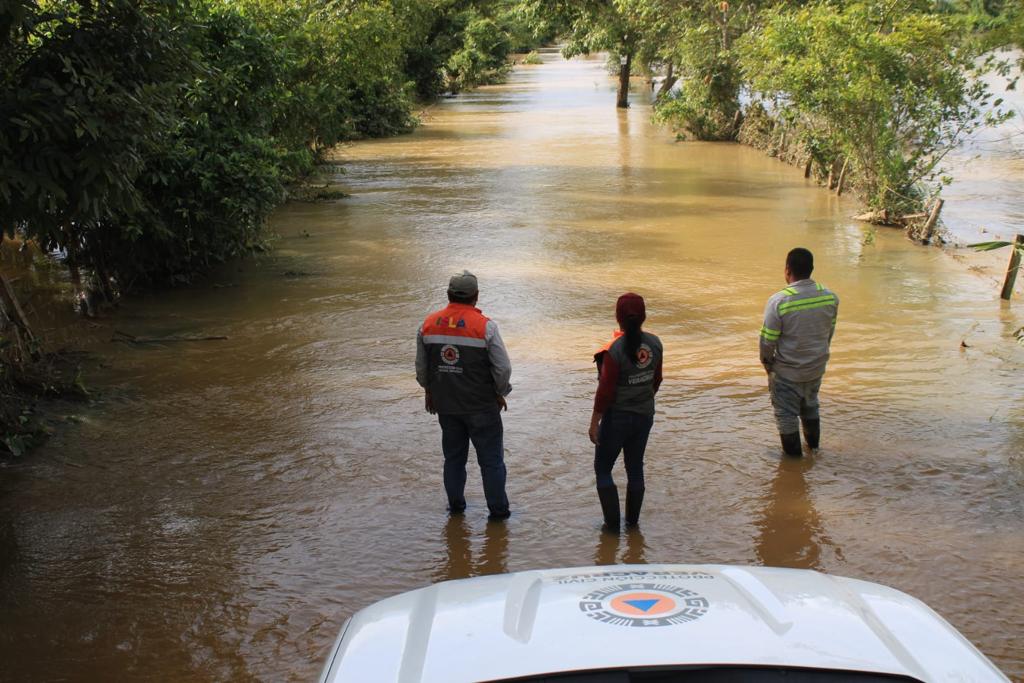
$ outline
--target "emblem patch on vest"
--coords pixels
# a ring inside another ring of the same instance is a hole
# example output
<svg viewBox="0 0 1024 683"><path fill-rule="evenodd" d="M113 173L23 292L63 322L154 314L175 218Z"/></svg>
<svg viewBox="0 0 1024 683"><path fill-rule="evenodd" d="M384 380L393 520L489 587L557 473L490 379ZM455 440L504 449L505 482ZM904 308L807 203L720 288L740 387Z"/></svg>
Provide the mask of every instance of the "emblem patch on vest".
<svg viewBox="0 0 1024 683"><path fill-rule="evenodd" d="M458 348L452 345L446 345L441 348L441 360L448 365L454 365L459 361L460 355Z"/></svg>
<svg viewBox="0 0 1024 683"><path fill-rule="evenodd" d="M646 368L652 362L652 349L646 344L641 344L637 352L636 365L637 368L642 369Z"/></svg>

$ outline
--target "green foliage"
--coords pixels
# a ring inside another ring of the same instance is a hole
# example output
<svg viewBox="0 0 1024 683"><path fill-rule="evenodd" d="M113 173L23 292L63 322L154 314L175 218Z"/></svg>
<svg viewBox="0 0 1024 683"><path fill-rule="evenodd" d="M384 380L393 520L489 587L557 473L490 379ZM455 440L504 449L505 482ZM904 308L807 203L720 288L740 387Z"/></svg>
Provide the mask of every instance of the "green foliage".
<svg viewBox="0 0 1024 683"><path fill-rule="evenodd" d="M652 10L654 4L648 0L560 0L547 4L549 14L563 30L563 55L567 57L607 50L609 70L619 74L619 86L616 105L627 108L629 79L635 71L650 67L664 42L660 31L665 25Z"/></svg>
<svg viewBox="0 0 1024 683"><path fill-rule="evenodd" d="M553 43L561 30L553 17L545 13L542 2L535 0L506 0L497 4L494 15L507 34L512 52L527 52L538 46Z"/></svg>
<svg viewBox="0 0 1024 683"><path fill-rule="evenodd" d="M347 138L398 133L412 127L411 102L402 69L404 46L392 35L397 18L381 3L331 3L257 0L178 3L171 0L112 0L101 2L58 0L44 4L25 3L0 11L5 53L15 58L4 62L0 111L0 225L8 235L18 231L49 249L63 250L71 267L86 266L107 282L112 277L125 289L138 285L183 282L217 262L259 247L265 217L284 198L286 184L307 173L322 149Z"/></svg>
<svg viewBox="0 0 1024 683"><path fill-rule="evenodd" d="M697 51L680 59L684 76L683 83L676 94L658 102L655 113L655 119L671 126L674 130L688 133L699 140L729 140L735 137L735 117L740 108L739 95L741 84L739 70L731 57L725 51Z"/></svg>
<svg viewBox="0 0 1024 683"><path fill-rule="evenodd" d="M219 0L221 11L238 11L271 41L279 62L275 85L269 92L274 137L291 149L307 145L317 149L358 136L391 134L408 130L412 123L409 114L411 104L406 96L404 75L401 70L405 57L402 40L407 33L393 5L372 2L324 3L317 0Z"/></svg>
<svg viewBox="0 0 1024 683"><path fill-rule="evenodd" d="M1002 241L990 241L986 242L974 243L966 246L980 252L994 250L1014 245L1014 242Z"/></svg>
<svg viewBox="0 0 1024 683"><path fill-rule="evenodd" d="M3 36L5 60L3 88L0 92L0 228L9 235L19 227L47 248L65 248L73 260L95 225L113 214L137 212L145 205L135 182L145 166L144 150L156 144L173 121L173 107L191 63L175 32L180 17L172 2L155 2L47 3L47 12L23 6L19 22L6 15L13 29Z"/></svg>
<svg viewBox="0 0 1024 683"><path fill-rule="evenodd" d="M403 43L405 47L405 71L413 83L415 92L421 99L429 100L446 91L463 89L501 80L507 70L506 61L508 54L514 51L524 51L553 40L556 34L555 25L538 0L401 0L403 7L395 9L395 16L403 18Z"/></svg>
<svg viewBox="0 0 1024 683"><path fill-rule="evenodd" d="M940 164L946 153L983 123L992 97L983 82L970 78L976 55L961 38L966 30L959 17L946 17L925 11L916 0L887 3L865 0L837 9L833 4L819 3L796 9L778 9L768 13L763 29L744 38L740 48L744 76L756 93L768 100L783 119L801 130L807 138L850 158L859 189L872 208L900 214L919 210L924 197L942 185Z"/></svg>
<svg viewBox="0 0 1024 683"><path fill-rule="evenodd" d="M713 140L732 139L735 135L734 117L740 106L739 95L742 84L733 49L734 40L756 21L762 2L744 2L734 8L720 0L615 0L611 2L551 2L551 11L567 28L563 53L568 56L608 49L615 65L623 55L634 60L633 69L641 71L665 70L669 87L678 78L683 78L683 85L673 97L657 104L656 116L658 120L699 139Z"/></svg>
<svg viewBox="0 0 1024 683"><path fill-rule="evenodd" d="M465 26L465 12L455 6L456 3L439 1L432 4L424 3L412 3L406 24L407 28L405 43L405 72L412 81L415 92L420 99L429 100L443 92L445 87L445 64L461 45L460 35Z"/></svg>
<svg viewBox="0 0 1024 683"><path fill-rule="evenodd" d="M321 151L345 139L396 134L413 128L413 93L426 97L501 79L512 46L531 46L549 27L525 4L506 1L430 0L234 0L21 0L0 5L0 216L0 231L35 239L43 248L62 251L74 272L83 267L94 273L104 289L186 282L215 263L261 247L264 221L286 194L286 187L310 172Z"/></svg>
<svg viewBox="0 0 1024 683"><path fill-rule="evenodd" d="M563 27L563 56L568 57L602 51L610 51L613 63L617 64L622 56L635 56L657 43L647 38L645 15L646 4L638 0L562 0L558 2L549 3L549 12L556 24Z"/></svg>
<svg viewBox="0 0 1024 683"><path fill-rule="evenodd" d="M765 2L738 3L735 7L719 0L695 0L677 5L665 1L658 10L668 12L671 19L669 31L672 48L667 54L666 61L674 65L678 76L683 79L683 84L672 98L662 100L657 104L656 118L676 130L687 133L699 140L733 140L737 133L736 114L740 109L740 93L743 83L735 47L736 40L754 25Z"/></svg>
<svg viewBox="0 0 1024 683"><path fill-rule="evenodd" d="M507 60L511 45L508 35L496 21L472 11L463 33L463 41L460 47L448 60L445 66L446 88L453 93L475 85L501 82L510 67Z"/></svg>
<svg viewBox="0 0 1024 683"><path fill-rule="evenodd" d="M536 51L531 51L523 57L522 63L528 65L538 65L543 63L543 60L540 56Z"/></svg>

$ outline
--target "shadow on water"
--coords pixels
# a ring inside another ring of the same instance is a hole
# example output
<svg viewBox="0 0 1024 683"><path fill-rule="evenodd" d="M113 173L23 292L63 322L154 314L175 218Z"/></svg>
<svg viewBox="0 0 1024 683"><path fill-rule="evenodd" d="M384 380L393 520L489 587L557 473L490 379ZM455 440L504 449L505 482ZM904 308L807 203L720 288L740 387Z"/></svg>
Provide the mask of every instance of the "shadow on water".
<svg viewBox="0 0 1024 683"><path fill-rule="evenodd" d="M769 566L808 569L822 569L822 545L831 546L838 559L842 557L841 551L824 532L820 516L810 496L806 475L814 466L814 456L796 458L784 457L780 460L774 476L762 500L762 515L757 524L756 556L762 565Z"/></svg>

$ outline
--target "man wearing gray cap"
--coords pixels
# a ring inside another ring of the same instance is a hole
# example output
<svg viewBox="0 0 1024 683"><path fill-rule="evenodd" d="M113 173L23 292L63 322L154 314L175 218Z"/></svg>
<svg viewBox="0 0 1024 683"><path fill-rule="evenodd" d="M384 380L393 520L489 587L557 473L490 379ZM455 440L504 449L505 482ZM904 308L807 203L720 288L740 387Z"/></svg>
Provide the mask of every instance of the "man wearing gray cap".
<svg viewBox="0 0 1024 683"><path fill-rule="evenodd" d="M503 426L499 410L507 409L505 398L511 391L511 365L497 326L476 307L479 293L477 279L471 272L464 271L450 278L448 292L449 306L428 315L417 336L416 377L425 394L425 407L430 414L437 414L442 433L442 449L444 456L444 483L451 515L462 513L466 506L464 494L469 443L473 444L481 471L485 495L492 520L505 520L510 514L505 488L506 470L503 458Z"/></svg>

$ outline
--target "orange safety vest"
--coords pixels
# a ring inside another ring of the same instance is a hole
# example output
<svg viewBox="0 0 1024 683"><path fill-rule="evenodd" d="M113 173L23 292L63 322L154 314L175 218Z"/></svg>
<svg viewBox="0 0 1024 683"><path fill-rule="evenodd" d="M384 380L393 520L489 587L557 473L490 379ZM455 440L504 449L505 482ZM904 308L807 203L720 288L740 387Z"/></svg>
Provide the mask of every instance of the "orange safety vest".
<svg viewBox="0 0 1024 683"><path fill-rule="evenodd" d="M486 333L489 319L478 309L466 304L451 303L445 308L430 314L425 320L421 331L423 343L427 351L429 385L435 409L442 414L465 414L495 408L496 390L487 348Z"/></svg>
<svg viewBox="0 0 1024 683"><path fill-rule="evenodd" d="M451 303L446 307L427 316L422 327L422 333L425 344L440 343L451 343L477 346L477 343L466 341L474 339L484 343L486 334L486 326L489 319L477 308L464 304Z"/></svg>

